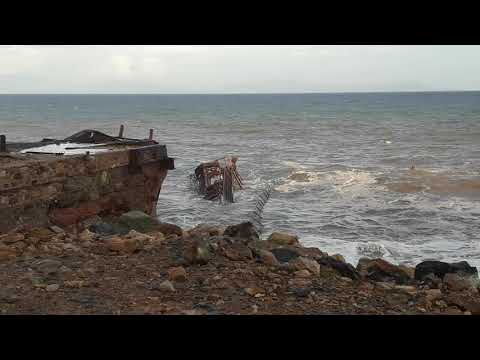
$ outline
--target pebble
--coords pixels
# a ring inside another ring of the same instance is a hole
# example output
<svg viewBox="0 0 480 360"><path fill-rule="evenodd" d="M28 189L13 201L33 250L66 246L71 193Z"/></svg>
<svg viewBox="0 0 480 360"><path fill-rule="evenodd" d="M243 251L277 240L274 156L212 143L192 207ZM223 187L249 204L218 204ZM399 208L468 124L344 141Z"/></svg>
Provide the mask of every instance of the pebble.
<svg viewBox="0 0 480 360"><path fill-rule="evenodd" d="M58 290L60 286L57 284L49 284L51 285L47 285L46 288L45 288L47 292L54 292Z"/></svg>

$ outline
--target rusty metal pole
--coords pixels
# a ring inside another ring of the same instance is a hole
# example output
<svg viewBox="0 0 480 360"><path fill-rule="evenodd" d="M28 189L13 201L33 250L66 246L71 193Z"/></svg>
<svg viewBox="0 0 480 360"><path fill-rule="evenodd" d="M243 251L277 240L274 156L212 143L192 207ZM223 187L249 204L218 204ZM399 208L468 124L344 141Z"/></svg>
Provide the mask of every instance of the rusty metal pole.
<svg viewBox="0 0 480 360"><path fill-rule="evenodd" d="M123 138L124 129L124 125L121 125L119 130L119 134L118 136L119 138Z"/></svg>
<svg viewBox="0 0 480 360"><path fill-rule="evenodd" d="M149 140L152 141L153 139L153 129L150 129L149 132Z"/></svg>
<svg viewBox="0 0 480 360"><path fill-rule="evenodd" d="M0 135L0 152L4 152L8 151L6 149L6 136L4 135Z"/></svg>

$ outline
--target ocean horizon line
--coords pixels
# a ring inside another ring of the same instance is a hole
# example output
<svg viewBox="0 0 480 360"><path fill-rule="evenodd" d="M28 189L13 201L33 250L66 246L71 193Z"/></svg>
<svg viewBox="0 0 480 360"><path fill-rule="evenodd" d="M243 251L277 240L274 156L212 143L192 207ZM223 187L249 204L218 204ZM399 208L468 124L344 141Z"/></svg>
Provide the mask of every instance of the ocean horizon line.
<svg viewBox="0 0 480 360"><path fill-rule="evenodd" d="M442 90L420 91L413 90L411 91L348 91L326 92L228 92L222 93L218 92L200 93L122 93L74 93L0 93L0 96L140 96L138 95L147 96L212 96L259 95L338 95L361 94L431 94L454 93L475 93L480 92L480 88L479 90Z"/></svg>

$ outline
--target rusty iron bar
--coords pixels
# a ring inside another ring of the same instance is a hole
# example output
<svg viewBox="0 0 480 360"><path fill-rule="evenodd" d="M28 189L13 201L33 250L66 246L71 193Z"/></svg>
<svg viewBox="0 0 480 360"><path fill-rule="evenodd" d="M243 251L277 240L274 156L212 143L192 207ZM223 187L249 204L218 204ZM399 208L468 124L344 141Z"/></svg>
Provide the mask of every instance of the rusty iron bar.
<svg viewBox="0 0 480 360"><path fill-rule="evenodd" d="M154 130L152 129L150 129L149 132L149 139L150 141L153 140L153 134Z"/></svg>
<svg viewBox="0 0 480 360"><path fill-rule="evenodd" d="M118 138L123 138L124 129L124 125L123 124L121 125L120 126Z"/></svg>

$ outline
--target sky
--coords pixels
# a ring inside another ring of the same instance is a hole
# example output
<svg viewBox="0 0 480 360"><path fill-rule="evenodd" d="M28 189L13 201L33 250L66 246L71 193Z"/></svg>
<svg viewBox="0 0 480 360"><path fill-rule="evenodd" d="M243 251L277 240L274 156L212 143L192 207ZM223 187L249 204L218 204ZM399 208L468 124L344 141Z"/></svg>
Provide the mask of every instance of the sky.
<svg viewBox="0 0 480 360"><path fill-rule="evenodd" d="M2 45L0 49L0 93L55 93L152 93L156 94L197 93L278 93L333 92L408 91L437 91L480 90L480 46L385 46L381 45L373 46L320 46L223 45L207 46L200 45L114 46L97 45L93 46L74 45L64 46L10 46Z"/></svg>

